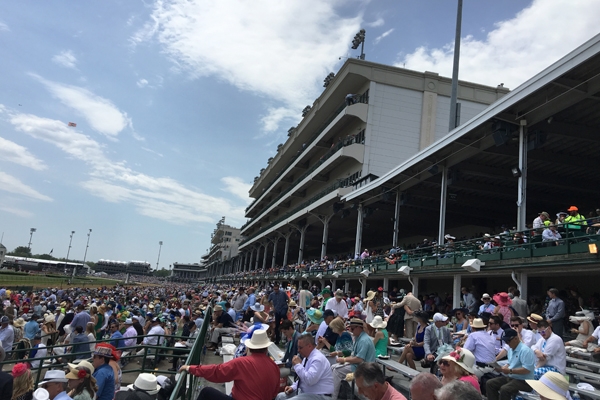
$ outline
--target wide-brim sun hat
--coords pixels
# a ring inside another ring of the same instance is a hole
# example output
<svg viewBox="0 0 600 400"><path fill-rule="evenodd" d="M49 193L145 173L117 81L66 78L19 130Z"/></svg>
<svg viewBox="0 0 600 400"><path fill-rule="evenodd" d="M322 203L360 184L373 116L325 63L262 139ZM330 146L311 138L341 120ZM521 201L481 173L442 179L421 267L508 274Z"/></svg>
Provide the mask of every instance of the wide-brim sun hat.
<svg viewBox="0 0 600 400"><path fill-rule="evenodd" d="M487 328L487 327L481 318L476 318L472 321L474 322L470 325L474 328L481 329Z"/></svg>
<svg viewBox="0 0 600 400"><path fill-rule="evenodd" d="M306 314L307 316L310 321L316 324L320 324L323 320L323 314L321 310L312 308L308 310L307 309Z"/></svg>
<svg viewBox="0 0 600 400"><path fill-rule="evenodd" d="M366 301L370 301L375 297L376 293L375 291L369 291L368 290L367 295L365 298Z"/></svg>
<svg viewBox="0 0 600 400"><path fill-rule="evenodd" d="M255 324L248 328L248 329L244 335L240 338L240 342L245 345L246 341L250 340L254 332L260 330L265 330L265 331L269 329L269 324L256 323Z"/></svg>
<svg viewBox="0 0 600 400"><path fill-rule="evenodd" d="M133 384L127 385L128 388L135 391L142 391L150 395L155 395L160 391L161 387L158 383L155 375L148 373L140 373Z"/></svg>
<svg viewBox="0 0 600 400"><path fill-rule="evenodd" d="M458 349L453 351L449 354L443 357L442 356L442 360L447 360L453 362L469 373L474 374L473 366L475 365L475 358L472 352L468 350L463 348Z"/></svg>
<svg viewBox="0 0 600 400"><path fill-rule="evenodd" d="M33 392L32 397L33 400L49 400L49 393L46 389L42 388L38 388Z"/></svg>
<svg viewBox="0 0 600 400"><path fill-rule="evenodd" d="M512 304L512 301L509 296L506 292L502 292L498 293L493 296L493 300L500 306L508 306Z"/></svg>
<svg viewBox="0 0 600 400"><path fill-rule="evenodd" d="M245 342L246 347L250 349L261 349L269 347L273 343L269 339L266 330L260 329L254 331L251 339Z"/></svg>
<svg viewBox="0 0 600 400"><path fill-rule="evenodd" d="M250 307L253 311L260 312L264 311L265 307L259 303L258 302L251 306Z"/></svg>
<svg viewBox="0 0 600 400"><path fill-rule="evenodd" d="M76 364L70 363L68 363L69 369L76 369L79 367L83 367L89 370L92 375L95 371L95 366L94 368L93 364L86 360L83 360Z"/></svg>
<svg viewBox="0 0 600 400"><path fill-rule="evenodd" d="M376 329L382 329L386 328L387 324L387 322L383 320L381 316L375 316L372 321L373 322L369 323L370 326Z"/></svg>
<svg viewBox="0 0 600 400"><path fill-rule="evenodd" d="M68 380L64 371L60 370L48 370L45 374L43 380L38 383L38 386L41 386L47 383L54 382L60 382L64 383L68 382Z"/></svg>
<svg viewBox="0 0 600 400"><path fill-rule="evenodd" d="M538 380L526 380L525 382L536 391L539 395L551 400L566 400L569 392L569 384L561 374L556 372L547 372Z"/></svg>
<svg viewBox="0 0 600 400"><path fill-rule="evenodd" d="M18 319L14 320L13 325L15 327L23 327L25 324L25 322L23 318L16 318Z"/></svg>
<svg viewBox="0 0 600 400"><path fill-rule="evenodd" d="M290 300L288 304L289 307L297 307L297 305L295 301L294 300Z"/></svg>

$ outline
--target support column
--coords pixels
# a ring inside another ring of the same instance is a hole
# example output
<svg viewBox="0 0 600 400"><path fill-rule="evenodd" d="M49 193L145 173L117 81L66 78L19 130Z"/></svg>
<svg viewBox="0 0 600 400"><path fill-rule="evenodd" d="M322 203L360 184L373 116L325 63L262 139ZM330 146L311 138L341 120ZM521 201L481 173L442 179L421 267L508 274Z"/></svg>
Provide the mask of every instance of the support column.
<svg viewBox="0 0 600 400"><path fill-rule="evenodd" d="M389 293L389 279L388 277L384 277L383 282L383 287L384 291Z"/></svg>
<svg viewBox="0 0 600 400"><path fill-rule="evenodd" d="M277 247L278 245L279 238L280 237L276 236L273 241L273 253L272 257L271 268L275 268L276 264Z"/></svg>
<svg viewBox="0 0 600 400"><path fill-rule="evenodd" d="M409 277L409 282L411 283L413 296L418 298L419 294L419 278L417 277Z"/></svg>
<svg viewBox="0 0 600 400"><path fill-rule="evenodd" d="M518 167L521 173L521 174L518 180L518 196L517 205L518 209L517 222L517 230L522 231L526 229L526 216L527 194L527 168L528 164L527 159L527 149L528 145L527 141L526 122L525 120L521 120L519 130L519 163Z"/></svg>
<svg viewBox="0 0 600 400"><path fill-rule="evenodd" d="M513 280L517 286L517 288L520 292L521 293L520 298L526 300L527 300L527 295L528 277L527 273L517 273L513 270L511 275Z"/></svg>
<svg viewBox="0 0 600 400"><path fill-rule="evenodd" d="M336 279L332 279L332 283L331 288L333 293L335 293L335 292L337 288L337 281Z"/></svg>
<svg viewBox="0 0 600 400"><path fill-rule="evenodd" d="M363 211L363 206L361 202L358 207L358 211L357 226L356 230L355 249L355 254L353 255L360 254L361 254L361 243L362 239L363 221L364 216Z"/></svg>
<svg viewBox="0 0 600 400"><path fill-rule="evenodd" d="M349 287L350 283L348 279L345 280L344 291L346 293L348 293L349 289Z"/></svg>
<svg viewBox="0 0 600 400"><path fill-rule="evenodd" d="M461 301L462 297L461 286L462 278L461 280L461 275L457 274L455 276L454 274L453 285L453 308L459 308L460 306Z"/></svg>
<svg viewBox="0 0 600 400"><path fill-rule="evenodd" d="M305 234L309 224L305 224L307 225L301 227L297 226L295 226L300 232L301 236L300 237L300 241L298 259L298 264L301 264L303 260L303 254L305 239Z"/></svg>
<svg viewBox="0 0 600 400"><path fill-rule="evenodd" d="M323 233L322 240L321 257L322 261L325 257L327 253L328 229L329 223L334 214L329 214L331 215L319 215L317 216L319 220L323 223Z"/></svg>
<svg viewBox="0 0 600 400"><path fill-rule="evenodd" d="M399 234L399 228L400 206L400 201L401 195L400 191L396 191L395 212L394 219L393 238L393 242L392 244L394 248L398 246Z"/></svg>
<svg viewBox="0 0 600 400"><path fill-rule="evenodd" d="M269 243L267 240L264 244L264 253L262 267L263 270L266 269L267 258L268 254L268 247Z"/></svg>
<svg viewBox="0 0 600 400"><path fill-rule="evenodd" d="M440 212L438 234L438 246L443 246L445 239L444 240L445 232L446 204L447 196L447 184L448 170L445 165L441 165L441 180L440 203Z"/></svg>
<svg viewBox="0 0 600 400"><path fill-rule="evenodd" d="M288 265L288 260L289 240L292 233L292 231L291 231L284 235L283 236L285 239L284 256L282 266L284 266L284 267Z"/></svg>
<svg viewBox="0 0 600 400"><path fill-rule="evenodd" d="M361 298L363 298L366 296L366 292L367 280L366 278L361 278L363 279L359 279L359 280L361 284Z"/></svg>
<svg viewBox="0 0 600 400"><path fill-rule="evenodd" d="M248 271L251 271L253 268L255 253L256 248L254 248L250 250L250 256L249 263L248 267L249 267Z"/></svg>
<svg viewBox="0 0 600 400"><path fill-rule="evenodd" d="M256 256L254 265L253 269L256 270L258 269L259 257L260 253L260 244L256 249Z"/></svg>

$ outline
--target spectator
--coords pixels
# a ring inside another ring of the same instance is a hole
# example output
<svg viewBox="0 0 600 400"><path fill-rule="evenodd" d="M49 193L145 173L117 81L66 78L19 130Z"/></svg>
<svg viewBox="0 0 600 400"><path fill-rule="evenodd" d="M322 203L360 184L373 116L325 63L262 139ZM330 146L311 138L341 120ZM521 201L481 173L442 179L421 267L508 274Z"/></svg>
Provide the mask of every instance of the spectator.
<svg viewBox="0 0 600 400"><path fill-rule="evenodd" d="M518 316L525 318L528 314L529 316L529 308L527 304L527 300L521 299L521 294L520 290L516 289L513 291L512 306L513 310L516 312L517 316Z"/></svg>
<svg viewBox="0 0 600 400"><path fill-rule="evenodd" d="M564 331L565 305L563 301L558 296L559 290L552 288L547 291L547 295L551 298L546 311L546 319L549 324L551 324L553 332L557 335L562 338Z"/></svg>
<svg viewBox="0 0 600 400"><path fill-rule="evenodd" d="M113 369L109 364L111 359L113 359L112 351L110 347L102 346L104 344L98 344L93 355L93 365L95 369L93 376L96 380L98 389L96 393L97 395L96 400L112 400L115 392L115 377Z"/></svg>
<svg viewBox="0 0 600 400"><path fill-rule="evenodd" d="M474 371L475 359L474 355L469 350L459 348L442 358L438 363L442 377L441 381L443 385L447 385L453 381L457 380L466 382L470 384L480 393L480 389L478 379L475 375Z"/></svg>
<svg viewBox="0 0 600 400"><path fill-rule="evenodd" d="M358 389L358 393L370 400L406 400L406 398L389 384L386 380L382 370L377 364L364 362L358 366L354 374L356 385Z"/></svg>
<svg viewBox="0 0 600 400"><path fill-rule="evenodd" d="M31 341L41 331L39 324L37 321L35 315L34 318L30 318L27 314L24 314L23 317L24 320L27 321L24 328L24 336Z"/></svg>
<svg viewBox="0 0 600 400"><path fill-rule="evenodd" d="M401 302L395 305L394 308L403 308L405 311L404 321L405 327L405 336L409 338L414 338L416 332L418 321L414 314L422 309L422 305L420 301L414 296L412 292L408 292Z"/></svg>
<svg viewBox="0 0 600 400"><path fill-rule="evenodd" d="M436 313L433 317L434 323L425 329L424 344L425 358L426 356L427 361L434 361L437 355L437 349L444 344L451 344L452 342L450 332L446 325L448 324L448 318L440 313Z"/></svg>
<svg viewBox="0 0 600 400"><path fill-rule="evenodd" d="M52 400L56 399L59 400L69 400L71 399L66 393L68 379L67 379L64 371L58 370L49 370L45 373L43 381L38 384L38 386L47 391L49 395L49 399Z"/></svg>
<svg viewBox="0 0 600 400"><path fill-rule="evenodd" d="M275 324L274 331L275 338L274 342L278 345L281 338L281 333L279 328L281 321L287 319L288 305L289 299L287 295L284 291L281 291L278 283L275 283L273 287L273 292L269 295L268 300L270 304L274 309L275 313Z"/></svg>
<svg viewBox="0 0 600 400"><path fill-rule="evenodd" d="M485 331L486 326L481 318L475 318L471 326L472 332L467 338L463 347L471 352L472 352L475 358L475 364L473 373L480 378L485 374L493 370L486 365L495 361L496 357L495 339Z"/></svg>
<svg viewBox="0 0 600 400"><path fill-rule="evenodd" d="M124 346L127 347L131 347L136 345L136 340L135 336L137 336L137 332L134 327L133 325L133 321L131 318L127 318L124 323L124 325L126 329L125 333L123 334L124 342Z"/></svg>
<svg viewBox="0 0 600 400"><path fill-rule="evenodd" d="M77 307L77 312L73 318L72 322L69 324L74 328L78 326L82 326L84 330L87 325L87 324L91 319L90 315L86 312L83 305L81 304L80 303Z"/></svg>
<svg viewBox="0 0 600 400"><path fill-rule="evenodd" d="M138 376L133 384L128 385L126 389L118 391L115 396L115 400L151 400L156 399L161 387L158 383L157 378L155 375L148 373L143 373L138 375Z"/></svg>
<svg viewBox="0 0 600 400"><path fill-rule="evenodd" d="M387 355L387 348L389 340L389 336L387 330L386 331L387 323L379 316L375 316L371 323L367 324L367 328L369 331L369 335L372 336L374 345L376 350L376 356L383 356Z"/></svg>
<svg viewBox="0 0 600 400"><path fill-rule="evenodd" d="M329 325L329 327L334 333L338 335L338 337L333 347L325 338L323 339L325 346L323 346L331 351L330 356L333 357L346 357L350 356L353 348L353 342L352 337L346 329L345 324L342 318L336 317Z"/></svg>
<svg viewBox="0 0 600 400"><path fill-rule="evenodd" d="M501 326L503 321L501 316L494 315L489 318L488 324L489 328L487 333L494 339L495 353L499 354L502 349L502 336L504 332L503 328Z"/></svg>
<svg viewBox="0 0 600 400"><path fill-rule="evenodd" d="M434 392L438 389L442 387L442 384L438 378L434 375L428 372L421 372L411 381L410 386L410 395L411 399L418 400L436 400L434 396Z"/></svg>
<svg viewBox="0 0 600 400"><path fill-rule="evenodd" d="M542 399L564 399L571 398L569 391L569 382L561 374L554 372L547 372L538 380L528 380L526 381L529 386L539 394Z"/></svg>
<svg viewBox="0 0 600 400"><path fill-rule="evenodd" d="M231 333L235 331L233 319L231 317L228 313L224 312L223 307L219 305L215 305L213 312L213 330L211 335L210 346L206 349L211 350L216 350L222 334L227 334Z"/></svg>
<svg viewBox="0 0 600 400"><path fill-rule="evenodd" d="M417 370L414 361L422 360L425 356L424 345L425 330L429 324L429 317L427 313L422 311L415 313L415 318L420 322L417 326L416 334L408 344L404 348L399 361L400 363L404 363L405 359L410 368Z"/></svg>
<svg viewBox="0 0 600 400"><path fill-rule="evenodd" d="M510 324L510 319L513 315L512 309L509 307L513 304L507 292L501 292L494 295L493 298L497 305L494 310L493 314L501 317L504 323Z"/></svg>
<svg viewBox="0 0 600 400"><path fill-rule="evenodd" d="M441 388L435 390L435 396L436 400L453 400L457 399L464 400L481 400L481 394L471 385L466 382L458 381L454 381L449 384L445 385Z"/></svg>
<svg viewBox="0 0 600 400"><path fill-rule="evenodd" d="M329 346L336 345L337 337L329 327L329 325L335 317L333 310L325 310L322 315L323 315L323 320L320 324L315 337L315 343L318 349L323 348L326 344L326 342Z"/></svg>
<svg viewBox="0 0 600 400"><path fill-rule="evenodd" d="M2 316L0 319L0 342L6 354L6 355L10 355L12 351L12 348L14 340L14 334L13 327L9 323L9 318L6 316Z"/></svg>
<svg viewBox="0 0 600 400"><path fill-rule="evenodd" d="M540 232L538 231L544 228L545 228L551 224L550 217L548 213L544 211L539 214L538 217L533 220L533 222L532 226L534 230Z"/></svg>
<svg viewBox="0 0 600 400"><path fill-rule="evenodd" d="M45 345L41 343L41 335L37 334L33 339L31 349L27 358L30 360L29 362L31 369L35 369L39 368L41 364L40 360L34 360L35 357L42 358L47 356L47 350Z"/></svg>
<svg viewBox="0 0 600 400"><path fill-rule="evenodd" d="M570 206L567 210L570 214L563 220L566 225L567 229L574 230L585 230L584 226L587 226L587 222L585 217L579 213L578 207L574 206Z"/></svg>
<svg viewBox="0 0 600 400"><path fill-rule="evenodd" d="M83 331L83 327L78 325L75 329L73 338L72 339L72 351L75 355L75 359L86 359L90 358L90 350L89 339L87 335ZM76 354L78 353L84 353L82 354Z"/></svg>
<svg viewBox="0 0 600 400"><path fill-rule="evenodd" d="M78 366L75 368L70 368L70 372L65 376L68 380L69 396L74 400L90 400L94 399L95 394L98 389L95 378L92 375L90 370L82 366Z"/></svg>
<svg viewBox="0 0 600 400"><path fill-rule="evenodd" d="M117 321L112 321L109 326L110 336L111 334L109 343L118 349L125 347L125 341L123 337L123 336L119 330L119 325Z"/></svg>
<svg viewBox="0 0 600 400"><path fill-rule="evenodd" d="M553 245L557 246L560 245L560 241L562 238L561 234L557 231L556 225L550 225L546 228L545 228L542 234L543 242L547 244L548 245Z"/></svg>
<svg viewBox="0 0 600 400"><path fill-rule="evenodd" d="M31 371L25 363L18 363L13 366L11 374L13 381L12 397L3 397L0 389L0 398L16 400L26 400L32 398L34 386L34 380ZM0 388L3 386L0 382Z"/></svg>
<svg viewBox="0 0 600 400"><path fill-rule="evenodd" d="M13 388L14 382L14 377L7 373L0 370L0 399L9 399L13 398L13 394L14 392ZM0 362L3 362L5 360L6 354L3 348L0 346Z"/></svg>
<svg viewBox="0 0 600 400"><path fill-rule="evenodd" d="M461 287L461 291L464 304L464 307L468 309L469 312L477 310L477 306L476 301L473 295L474 294L471 294L469 289L465 287Z"/></svg>
<svg viewBox="0 0 600 400"><path fill-rule="evenodd" d="M335 298L329 301L328 302L324 310L330 310L334 311L335 315L340 317L346 320L348 317L348 306L345 300L343 299L344 295L342 290L338 289L335 293Z"/></svg>
<svg viewBox="0 0 600 400"><path fill-rule="evenodd" d="M291 370L292 366L292 359L298 352L298 338L300 335L294 328L292 322L288 320L284 320L286 321L282 321L280 328L283 334L287 338L286 350L284 356L281 361L285 365L285 369L286 368ZM282 376L286 376L290 374L291 371L284 371L288 374L282 372Z"/></svg>
<svg viewBox="0 0 600 400"><path fill-rule="evenodd" d="M504 375L487 381L486 386L486 393L488 400L509 400L520 391L531 392L531 387L524 381L534 378L534 374L536 358L534 352L519 340L517 331L511 329L507 329L502 338L509 347L508 356L508 364L500 368L495 369Z"/></svg>
<svg viewBox="0 0 600 400"><path fill-rule="evenodd" d="M536 365L537 367L534 373L535 379L540 379L543 374L551 371L560 373L564 375L566 372L566 353L564 344L561 338L552 332L552 328L547 321L540 321L538 324L538 328L542 337L532 348L538 360Z"/></svg>

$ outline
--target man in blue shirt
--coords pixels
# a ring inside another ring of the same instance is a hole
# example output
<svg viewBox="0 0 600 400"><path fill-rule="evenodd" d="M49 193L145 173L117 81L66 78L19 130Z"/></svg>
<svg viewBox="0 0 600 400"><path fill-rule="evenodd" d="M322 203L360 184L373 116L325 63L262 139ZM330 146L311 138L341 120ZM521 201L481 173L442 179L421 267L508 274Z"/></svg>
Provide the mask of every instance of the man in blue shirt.
<svg viewBox="0 0 600 400"><path fill-rule="evenodd" d="M559 290L552 288L548 290L547 294L551 299L548 305L546 312L546 318L547 322L551 325L553 332L560 337L562 337L564 333L565 303L558 296Z"/></svg>
<svg viewBox="0 0 600 400"><path fill-rule="evenodd" d="M2 316L0 319L0 342L7 355L11 353L14 340L14 334L13 327L9 325L9 318L6 316Z"/></svg>
<svg viewBox="0 0 600 400"><path fill-rule="evenodd" d="M337 357L337 365L332 366L334 385L332 396L332 400L337 400L342 380L346 377L347 373L353 373L359 364L365 362L375 362L376 354L372 338L364 331L364 322L358 318L351 318L348 330L349 329L355 338L352 354L350 357Z"/></svg>
<svg viewBox="0 0 600 400"><path fill-rule="evenodd" d="M125 347L125 340L123 336L119 330L119 324L115 321L113 321L110 325L110 331L111 335L110 339L111 339L109 343L118 349Z"/></svg>
<svg viewBox="0 0 600 400"><path fill-rule="evenodd" d="M93 375L96 380L98 388L96 395L96 400L112 400L114 396L115 388L114 389L115 384L114 373L112 368L109 364L111 358L113 358L111 348L102 346L102 344L98 344L94 352L93 359L93 365L95 369Z"/></svg>
<svg viewBox="0 0 600 400"><path fill-rule="evenodd" d="M89 340L88 336L83 333L83 327L79 326L75 328L75 335L72 340L72 353L76 354L74 357L74 359L88 359L90 356L90 351ZM83 354L77 354L75 353L85 353Z"/></svg>
<svg viewBox="0 0 600 400"><path fill-rule="evenodd" d="M24 315L23 318L28 321L25 325L24 328L24 336L31 341L33 340L37 333L38 334L41 330L39 324L35 318L31 319L30 318L29 316Z"/></svg>
<svg viewBox="0 0 600 400"><path fill-rule="evenodd" d="M70 325L73 329L78 326L82 326L85 329L87 325L91 318L89 314L84 310L84 306L81 304L77 306L77 313L74 317Z"/></svg>
<svg viewBox="0 0 600 400"><path fill-rule="evenodd" d="M245 302L242 309L245 312L248 308L256 303L256 297L254 293L255 291L254 287L250 287L247 289L247 293L248 297Z"/></svg>
<svg viewBox="0 0 600 400"><path fill-rule="evenodd" d="M501 368L496 368L496 371L503 373L505 375L487 381L486 386L486 393L488 400L509 400L520 391L531 392L532 388L526 383L526 380L533 380L536 361L536 357L533 351L520 341L517 331L510 328L505 330L502 339L509 347L508 354L508 359L509 363Z"/></svg>
<svg viewBox="0 0 600 400"><path fill-rule="evenodd" d="M274 309L275 317L275 327L274 332L275 337L274 341L278 346L281 338L280 325L281 321L287 319L287 315L289 298L285 292L280 290L279 284L275 283L273 287L273 292L269 295L268 300L271 304Z"/></svg>

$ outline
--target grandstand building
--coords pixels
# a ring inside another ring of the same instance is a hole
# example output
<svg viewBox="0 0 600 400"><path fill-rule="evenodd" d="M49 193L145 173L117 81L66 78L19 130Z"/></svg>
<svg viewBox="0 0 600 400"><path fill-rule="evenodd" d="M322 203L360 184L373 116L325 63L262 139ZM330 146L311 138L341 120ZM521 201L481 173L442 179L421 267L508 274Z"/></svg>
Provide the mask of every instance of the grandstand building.
<svg viewBox="0 0 600 400"><path fill-rule="evenodd" d="M96 263L95 272L98 273L103 272L110 275L111 274L128 273L138 275L150 275L152 272L150 263L143 261L132 261L128 262L120 261L105 260L101 259Z"/></svg>
<svg viewBox="0 0 600 400"><path fill-rule="evenodd" d="M211 235L211 244L210 248L206 254L202 256L202 264L207 270L209 276L215 276L219 274L233 272L235 266L238 262L238 249L241 239L240 229L229 225L225 224L225 216L216 225L216 227Z"/></svg>
<svg viewBox="0 0 600 400"><path fill-rule="evenodd" d="M433 86L427 83L433 74L420 74L350 59L314 105L252 187L251 194L256 200L246 209L250 222L241 228L246 239L240 246L241 258L236 274L218 278L237 282L274 280L341 287L361 292L380 286L404 288L416 294L451 291L455 308L459 306L462 286L477 294L500 292L513 285L521 291L521 297L540 296L542 304L549 286L567 290L575 287L587 295L598 291L595 284L600 274L599 244L600 208L597 193L600 177L594 167L600 163L600 35L596 36L508 93L498 88L495 102L466 116L467 106L461 106L460 126L445 134L445 120L440 114L446 101L448 80L438 77ZM533 221L544 212L557 224L561 239L543 241L543 228L533 229ZM490 95L495 89L460 83L459 102L477 98L470 86ZM362 103L338 106L346 93L359 93ZM303 263L299 268L293 265L298 261L320 259L325 255L342 263ZM406 95L394 98L393 92L414 94L420 101L409 103L416 107L410 116ZM396 131L398 143L386 138L376 129L379 125ZM587 225L559 220L561 212L567 211ZM421 91L399 83L405 73L415 85L421 79ZM362 174L350 184L342 179L341 169L350 177L358 169ZM382 254L395 247L400 256L390 262ZM383 141L392 154L373 151ZM375 249L378 255L355 259L357 253L372 253ZM361 134L345 142L350 132ZM276 264L289 267L267 270Z"/></svg>
<svg viewBox="0 0 600 400"><path fill-rule="evenodd" d="M423 73L349 58L318 99L305 110L303 119L297 126L289 130L287 141L279 146L277 153L255 179L249 195L255 200L246 209L247 222L240 231L245 238L240 247L242 270L250 270L322 258L327 254L354 254L357 206L342 209L341 198L368 184L446 135L448 131L450 104L451 80L430 72ZM460 81L458 89L459 111L457 121L463 124L509 91L503 87L491 87ZM374 213L374 209L364 207L361 212ZM354 100L345 100L348 94L354 94Z"/></svg>
<svg viewBox="0 0 600 400"><path fill-rule="evenodd" d="M195 263L191 264L185 264L174 262L173 266L169 280L177 282L195 282L202 281L207 278L207 274L208 270L206 266L202 264Z"/></svg>

